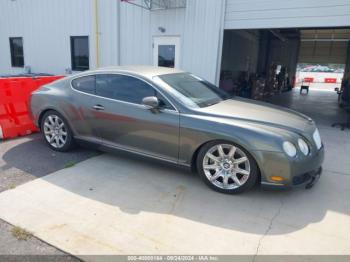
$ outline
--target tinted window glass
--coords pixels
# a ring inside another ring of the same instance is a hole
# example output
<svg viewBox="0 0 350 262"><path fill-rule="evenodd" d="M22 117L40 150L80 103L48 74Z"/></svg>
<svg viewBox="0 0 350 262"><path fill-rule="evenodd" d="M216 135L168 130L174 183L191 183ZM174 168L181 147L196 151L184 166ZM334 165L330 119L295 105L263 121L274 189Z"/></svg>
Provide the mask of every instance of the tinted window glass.
<svg viewBox="0 0 350 262"><path fill-rule="evenodd" d="M169 103L167 99L164 98L161 94L157 93L157 95L156 95L159 100L160 105L159 103L160 108L164 109L175 110L173 106Z"/></svg>
<svg viewBox="0 0 350 262"><path fill-rule="evenodd" d="M175 45L159 45L158 48L158 55L159 53L158 60L158 66L165 67L175 68Z"/></svg>
<svg viewBox="0 0 350 262"><path fill-rule="evenodd" d="M204 107L212 105L220 102L227 99L232 97L227 93L212 84L197 77L193 75L185 73L177 73L173 74L162 75L158 77L160 79L171 87L170 92L183 103L189 106L194 107Z"/></svg>
<svg viewBox="0 0 350 262"><path fill-rule="evenodd" d="M89 68L89 41L87 36L78 36L74 37L71 37L71 56L72 70L77 71L81 71L88 70Z"/></svg>
<svg viewBox="0 0 350 262"><path fill-rule="evenodd" d="M84 77L78 78L72 81L72 85L75 89L85 93L94 94L95 94L95 76L88 76Z"/></svg>
<svg viewBox="0 0 350 262"><path fill-rule="evenodd" d="M143 81L133 77L122 75L114 75L96 75L96 94L104 97L123 101L132 103L141 104L144 97L152 96L156 96L156 90L151 86Z"/></svg>
<svg viewBox="0 0 350 262"><path fill-rule="evenodd" d="M10 45L11 59L11 63L12 67L22 67L24 66L24 62L23 43L23 39L20 37L13 37L15 38L10 38Z"/></svg>

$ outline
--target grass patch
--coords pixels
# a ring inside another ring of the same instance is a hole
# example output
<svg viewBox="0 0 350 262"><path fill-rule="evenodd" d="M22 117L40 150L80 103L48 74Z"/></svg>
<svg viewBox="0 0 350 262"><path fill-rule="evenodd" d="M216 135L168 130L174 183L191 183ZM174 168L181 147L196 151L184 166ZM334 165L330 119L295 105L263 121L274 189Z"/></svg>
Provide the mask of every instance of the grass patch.
<svg viewBox="0 0 350 262"><path fill-rule="evenodd" d="M8 189L15 189L16 187L16 185L14 184L10 184L8 187Z"/></svg>
<svg viewBox="0 0 350 262"><path fill-rule="evenodd" d="M68 161L64 166L64 168L68 168L72 167L76 165L76 162L74 161Z"/></svg>
<svg viewBox="0 0 350 262"><path fill-rule="evenodd" d="M16 226L12 228L11 231L12 234L16 239L25 241L29 240L32 236L32 234L24 229L20 227Z"/></svg>

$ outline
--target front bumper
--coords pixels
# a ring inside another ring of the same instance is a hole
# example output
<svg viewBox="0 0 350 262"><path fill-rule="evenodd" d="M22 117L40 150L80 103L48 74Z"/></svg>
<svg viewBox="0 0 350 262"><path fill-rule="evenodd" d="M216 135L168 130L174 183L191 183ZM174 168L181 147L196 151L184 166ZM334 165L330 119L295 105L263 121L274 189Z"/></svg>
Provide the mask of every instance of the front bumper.
<svg viewBox="0 0 350 262"><path fill-rule="evenodd" d="M320 167L316 170L314 170L310 172L302 174L298 176L294 176L293 179L292 184L275 183L267 182L261 182L261 185L263 189L279 189L277 188L283 189L296 188L300 188L304 187L306 189L310 189L317 183L320 178L322 174L322 167Z"/></svg>
<svg viewBox="0 0 350 262"><path fill-rule="evenodd" d="M324 159L324 146L320 150L316 150L306 157L298 157L294 159L289 159L284 153L268 152L261 152L262 161L259 165L261 173L261 187L270 189L283 188L289 188L300 187L311 188L319 179L322 173L322 166ZM276 182L270 178L274 176L282 177L282 181Z"/></svg>

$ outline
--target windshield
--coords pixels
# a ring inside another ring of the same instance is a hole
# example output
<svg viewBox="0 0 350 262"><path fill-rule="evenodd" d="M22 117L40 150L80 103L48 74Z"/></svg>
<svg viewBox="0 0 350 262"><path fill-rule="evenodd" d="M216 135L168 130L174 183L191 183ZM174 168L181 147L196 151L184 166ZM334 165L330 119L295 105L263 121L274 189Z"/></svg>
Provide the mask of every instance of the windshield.
<svg viewBox="0 0 350 262"><path fill-rule="evenodd" d="M188 106L193 107L206 107L220 102L228 99L232 97L228 94L214 85L191 74L185 73L177 73L175 74L171 74L161 75L157 77L172 88L168 91L183 103Z"/></svg>

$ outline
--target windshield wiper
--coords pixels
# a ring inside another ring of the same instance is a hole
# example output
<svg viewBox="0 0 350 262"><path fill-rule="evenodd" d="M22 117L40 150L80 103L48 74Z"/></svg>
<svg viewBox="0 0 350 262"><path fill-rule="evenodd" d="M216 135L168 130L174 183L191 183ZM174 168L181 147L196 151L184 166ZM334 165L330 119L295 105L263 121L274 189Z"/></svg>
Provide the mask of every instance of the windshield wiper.
<svg viewBox="0 0 350 262"><path fill-rule="evenodd" d="M206 107L214 105L219 103L223 100L218 100L220 101L217 101L209 103L203 103L203 106L201 107Z"/></svg>

